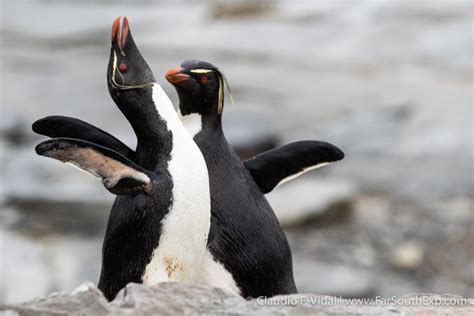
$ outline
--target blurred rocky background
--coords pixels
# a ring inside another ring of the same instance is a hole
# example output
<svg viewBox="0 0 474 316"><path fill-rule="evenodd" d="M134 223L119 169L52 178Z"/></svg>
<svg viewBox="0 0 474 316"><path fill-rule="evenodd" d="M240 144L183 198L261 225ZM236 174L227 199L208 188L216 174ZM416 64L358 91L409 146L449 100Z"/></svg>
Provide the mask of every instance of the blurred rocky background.
<svg viewBox="0 0 474 316"><path fill-rule="evenodd" d="M275 190L268 197L286 230L292 248L296 281L300 291L354 297L392 296L416 292L438 292L474 297L473 122L473 2L452 0L306 1L142 1L1 0L0 229L0 302L18 302L59 290L71 290L86 280L98 282L102 239L113 197L98 181L61 163L34 155L34 147L42 138L30 131L33 120L52 114L70 115L97 125L133 146L135 141L131 128L107 94L106 77L111 25L116 15L128 15L135 40L162 85L176 103L175 90L162 78L166 70L189 58L208 60L223 69L230 83L237 106L225 103L225 134L243 157L292 141L306 139L326 140L342 148L347 156L342 162L320 169Z"/></svg>

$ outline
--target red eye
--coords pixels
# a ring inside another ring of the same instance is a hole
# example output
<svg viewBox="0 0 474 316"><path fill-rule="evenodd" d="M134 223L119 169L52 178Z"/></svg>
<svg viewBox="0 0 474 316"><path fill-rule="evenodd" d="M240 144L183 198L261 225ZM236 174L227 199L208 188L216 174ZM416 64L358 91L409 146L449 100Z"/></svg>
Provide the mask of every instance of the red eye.
<svg viewBox="0 0 474 316"><path fill-rule="evenodd" d="M208 77L206 76L204 76L200 78L200 82L203 84L207 84L208 80Z"/></svg>
<svg viewBox="0 0 474 316"><path fill-rule="evenodd" d="M120 63L118 67L118 68L120 72L124 72L126 71L128 67L126 66L128 65L124 63Z"/></svg>

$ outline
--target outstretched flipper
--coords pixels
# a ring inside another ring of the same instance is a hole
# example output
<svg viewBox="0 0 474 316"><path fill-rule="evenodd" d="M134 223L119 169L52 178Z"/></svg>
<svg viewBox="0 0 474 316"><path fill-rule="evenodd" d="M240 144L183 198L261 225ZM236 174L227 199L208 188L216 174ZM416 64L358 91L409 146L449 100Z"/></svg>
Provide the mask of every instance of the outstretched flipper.
<svg viewBox="0 0 474 316"><path fill-rule="evenodd" d="M133 161L136 153L126 145L116 138L108 133L88 123L78 119L64 116L47 116L47 117L40 119L33 123L32 128L34 132L53 138L60 137L79 139L86 141L112 149Z"/></svg>
<svg viewBox="0 0 474 316"><path fill-rule="evenodd" d="M111 149L89 142L77 139L67 138L56 138L41 143L35 147L37 154L55 159L75 166L100 179L106 188L113 194L122 195L148 193L150 189L153 176L152 173L140 167L119 153Z"/></svg>
<svg viewBox="0 0 474 316"><path fill-rule="evenodd" d="M263 193L271 192L277 186L293 179L304 173L336 161L343 159L344 153L338 148L328 143L319 141L299 141L274 149L262 153L244 162L244 164Z"/></svg>

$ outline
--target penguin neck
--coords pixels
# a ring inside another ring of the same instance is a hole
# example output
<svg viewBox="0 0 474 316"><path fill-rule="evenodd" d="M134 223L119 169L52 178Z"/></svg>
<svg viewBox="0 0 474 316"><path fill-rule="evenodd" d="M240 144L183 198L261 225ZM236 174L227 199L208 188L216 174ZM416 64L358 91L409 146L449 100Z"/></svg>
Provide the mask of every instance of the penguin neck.
<svg viewBox="0 0 474 316"><path fill-rule="evenodd" d="M179 118L178 114L173 105L171 101L167 95L159 84L155 84L152 88L152 99L154 106L154 110L161 120L165 122L168 130L173 134L179 134L184 131L183 125ZM173 139L174 142L179 142L180 138L175 136Z"/></svg>
<svg viewBox="0 0 474 316"><path fill-rule="evenodd" d="M170 160L169 159L172 148L172 130L168 117L164 117L159 113L158 108L167 107L167 103L163 101L166 97L160 86L156 84L151 87L128 92L126 96L119 100L120 104L120 108L130 123L137 137L136 157L140 165L149 170L154 170L161 162ZM158 94L164 94L159 98L155 97ZM140 101L137 107L137 100Z"/></svg>
<svg viewBox="0 0 474 316"><path fill-rule="evenodd" d="M137 154L139 158L143 156L143 160L152 159L155 164L159 161L168 161L172 158L176 160L187 160L195 145L182 123L170 99L159 84L155 84L151 89L151 101L153 106L151 112L146 114L147 118L142 122L140 122L140 136L137 135L138 140L137 145ZM162 122L166 130L159 129L153 124L155 120ZM188 152L188 154L172 156L174 151ZM157 117L157 119L150 120L150 117ZM190 146L189 142L193 143Z"/></svg>
<svg viewBox="0 0 474 316"><path fill-rule="evenodd" d="M185 104L183 106L183 102L180 102L180 110L179 112L181 121L184 126L193 139L197 134L208 134L214 136L223 136L222 123L222 115L216 112L206 113L192 112L190 113L185 110L187 108ZM212 106L205 106L211 108L217 108L217 103Z"/></svg>

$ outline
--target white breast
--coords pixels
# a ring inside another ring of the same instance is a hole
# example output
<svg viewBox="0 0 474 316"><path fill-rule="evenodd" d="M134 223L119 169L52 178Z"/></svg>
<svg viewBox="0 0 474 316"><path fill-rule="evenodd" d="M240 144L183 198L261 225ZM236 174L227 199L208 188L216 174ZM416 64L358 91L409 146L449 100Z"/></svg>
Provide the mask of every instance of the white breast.
<svg viewBox="0 0 474 316"><path fill-rule="evenodd" d="M147 266L142 277L143 283L150 284L169 281L182 282L194 284L200 283L202 268L207 259L207 241L210 225L210 197L208 173L205 161L199 149L185 129L169 99L160 86L156 83L153 89L153 98L160 116L167 122L168 128L173 133L173 144L168 169L173 181L173 199L171 208L162 222L162 229L158 248L154 250L151 260Z"/></svg>
<svg viewBox="0 0 474 316"><path fill-rule="evenodd" d="M201 116L188 116L188 127L191 126L191 136L187 131L180 120L171 102L160 86L156 84L153 89L153 98L160 116L167 122L168 129L173 133L173 144L168 169L173 181L173 197L172 206L162 222L162 229L158 248L154 250L151 261L146 267L142 280L144 284L152 284L160 282L180 282L192 284L204 284L225 289L237 295L241 293L230 273L225 269L223 265L215 260L207 249L207 242L210 226L211 209L208 173L205 161L198 147L191 138L201 130Z"/></svg>
<svg viewBox="0 0 474 316"><path fill-rule="evenodd" d="M207 251L205 260L202 267L201 278L201 283L216 287L218 287L240 296L240 291L231 273L219 262L215 260L210 252ZM185 115L180 117L182 123L191 137L193 137L199 133L202 129L202 116L196 113Z"/></svg>
<svg viewBox="0 0 474 316"><path fill-rule="evenodd" d="M206 284L215 287L221 288L226 290L236 295L240 295L240 290L237 285L230 272L220 263L215 260L212 255L209 251L207 251L206 258L202 268L201 281L202 284Z"/></svg>
<svg viewBox="0 0 474 316"><path fill-rule="evenodd" d="M202 119L200 114L196 113L192 113L192 114L185 115L180 117L182 123L192 138L199 133L202 129Z"/></svg>

